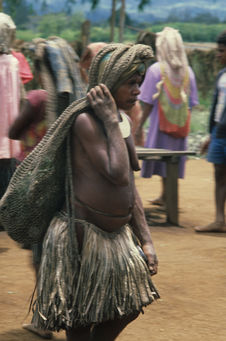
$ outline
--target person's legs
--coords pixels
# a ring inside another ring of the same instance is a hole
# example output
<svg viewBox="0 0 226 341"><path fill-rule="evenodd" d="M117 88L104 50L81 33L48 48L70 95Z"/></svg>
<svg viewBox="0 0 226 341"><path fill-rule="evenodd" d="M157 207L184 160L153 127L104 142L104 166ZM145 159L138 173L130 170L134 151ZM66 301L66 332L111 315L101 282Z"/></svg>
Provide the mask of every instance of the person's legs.
<svg viewBox="0 0 226 341"><path fill-rule="evenodd" d="M67 341L91 341L91 328L89 325L88 327L78 328L73 328L71 329L66 331L66 333Z"/></svg>
<svg viewBox="0 0 226 341"><path fill-rule="evenodd" d="M161 177L161 192L160 196L153 200L149 200L150 203L154 205L164 206L165 202L165 186L166 188L165 182L165 178Z"/></svg>
<svg viewBox="0 0 226 341"><path fill-rule="evenodd" d="M53 335L51 331L39 329L34 327L33 324L24 324L22 325L23 329L24 329L44 339L52 339Z"/></svg>
<svg viewBox="0 0 226 341"><path fill-rule="evenodd" d="M206 226L199 226L195 228L195 232L226 232L225 220L225 216L224 211L225 211L226 191L226 138L216 138L216 128L215 126L211 135L211 139L210 144L208 148L208 158L207 156L208 161L214 164L215 190L215 200L216 216L215 221L210 224Z"/></svg>
<svg viewBox="0 0 226 341"><path fill-rule="evenodd" d="M105 322L95 326L92 336L91 341L114 341L127 325L133 321L138 317L139 313L137 313L139 312L128 315L128 316L123 318Z"/></svg>
<svg viewBox="0 0 226 341"><path fill-rule="evenodd" d="M204 226L199 226L195 228L196 233L197 232L226 232L225 219L225 213L226 191L226 165L224 164L214 164L215 176L215 199L216 217L215 221L208 225Z"/></svg>
<svg viewBox="0 0 226 341"><path fill-rule="evenodd" d="M215 194L216 214L216 222L223 225L224 227L225 221L225 215L224 215L226 196L226 165L220 165L222 164L218 165L215 165Z"/></svg>
<svg viewBox="0 0 226 341"><path fill-rule="evenodd" d="M33 244L31 245L32 255L33 260L32 264L35 271L36 284L37 284L38 278L38 274L41 261L42 249L42 242L38 242L40 243ZM23 329L25 329L39 336L44 339L52 339L53 333L50 331L37 328L31 323L32 324L24 324L22 325Z"/></svg>

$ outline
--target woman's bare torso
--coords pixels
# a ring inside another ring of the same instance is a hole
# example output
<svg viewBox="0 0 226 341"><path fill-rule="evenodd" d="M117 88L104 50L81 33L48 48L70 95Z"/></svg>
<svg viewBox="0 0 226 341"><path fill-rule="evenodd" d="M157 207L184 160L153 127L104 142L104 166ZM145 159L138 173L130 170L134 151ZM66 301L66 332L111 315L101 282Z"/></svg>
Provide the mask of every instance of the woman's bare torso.
<svg viewBox="0 0 226 341"><path fill-rule="evenodd" d="M122 226L130 221L134 202L134 178L132 169L130 169L130 180L128 184L124 185L119 185L112 182L98 170L88 157L86 152L75 133L73 135L72 141L73 145L72 161L73 177L73 181L75 197L75 201L76 217L90 222L96 225L106 231L112 232L118 229Z"/></svg>

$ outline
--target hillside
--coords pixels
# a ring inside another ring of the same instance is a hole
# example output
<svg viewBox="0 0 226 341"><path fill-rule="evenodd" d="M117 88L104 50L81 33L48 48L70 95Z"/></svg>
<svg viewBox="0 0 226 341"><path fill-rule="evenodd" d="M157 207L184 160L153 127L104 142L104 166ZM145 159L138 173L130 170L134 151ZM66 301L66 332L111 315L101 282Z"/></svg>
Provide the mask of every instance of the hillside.
<svg viewBox="0 0 226 341"><path fill-rule="evenodd" d="M192 17L202 13L208 13L219 18L219 20L226 20L226 13L225 0L185 0L181 1L173 0L152 0L152 4L146 6L144 12L138 12L137 7L140 0L127 0L126 5L126 10L132 19L139 21L153 22L154 21L166 19L169 15L175 15L183 18ZM75 11L80 11L84 12L87 18L95 22L105 20L109 17L111 9L111 0L100 0L100 4L95 11L90 11L90 2L88 1L78 0L76 4L73 7ZM64 10L64 1L60 0L47 0L49 11L57 12ZM35 6L38 10L38 1ZM34 5L34 1L30 0L29 1Z"/></svg>

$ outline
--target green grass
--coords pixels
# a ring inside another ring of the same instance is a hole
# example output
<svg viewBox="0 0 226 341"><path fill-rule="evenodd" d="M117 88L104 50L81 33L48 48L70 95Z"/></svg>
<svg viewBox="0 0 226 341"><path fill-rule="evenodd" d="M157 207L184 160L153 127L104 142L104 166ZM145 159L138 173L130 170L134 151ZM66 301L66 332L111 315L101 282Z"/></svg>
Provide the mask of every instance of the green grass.
<svg viewBox="0 0 226 341"><path fill-rule="evenodd" d="M202 97L199 92L199 104L198 106L193 108L192 113L191 119L190 132L193 134L200 134L198 133L204 134L208 134L208 126L210 109L211 107L212 95L210 95L206 97Z"/></svg>
<svg viewBox="0 0 226 341"><path fill-rule="evenodd" d="M207 110L202 110L201 107L197 107L192 110L191 120L190 129L190 133L193 134L200 134L198 133L204 134L208 133L208 129L209 111Z"/></svg>

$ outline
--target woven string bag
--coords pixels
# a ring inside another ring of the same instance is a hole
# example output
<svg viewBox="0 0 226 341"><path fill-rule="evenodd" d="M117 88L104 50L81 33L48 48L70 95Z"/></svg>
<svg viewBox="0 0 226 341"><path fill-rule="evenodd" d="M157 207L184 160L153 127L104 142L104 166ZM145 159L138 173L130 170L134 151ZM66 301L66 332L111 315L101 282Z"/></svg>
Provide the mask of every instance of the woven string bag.
<svg viewBox="0 0 226 341"><path fill-rule="evenodd" d="M72 177L70 165L70 129L74 121L79 114L86 111L89 107L86 97L72 103L51 126L44 137L31 153L26 157L16 170L11 180L7 190L0 202L0 221L8 233L11 238L20 243L33 243L41 241L55 213L60 210L64 202L67 201L67 208L69 216L73 210L73 196ZM99 52L93 61L90 72L90 89L100 83L104 83L111 90L120 78L120 75L130 67L134 60L139 58L143 62L153 57L151 48L144 45L139 45L109 44ZM98 76L99 65L104 55L110 52L112 52L99 81Z"/></svg>

